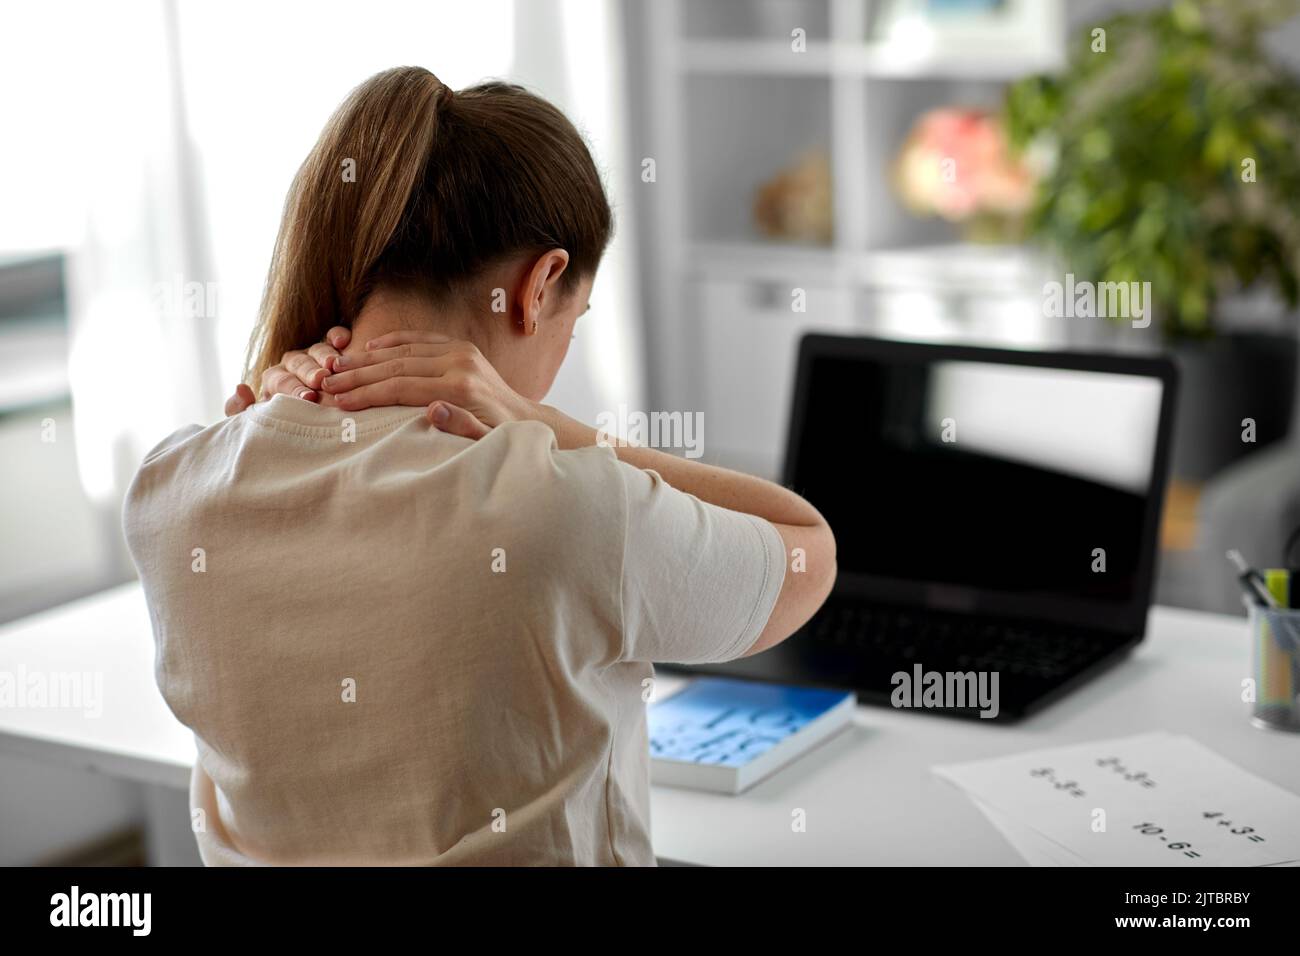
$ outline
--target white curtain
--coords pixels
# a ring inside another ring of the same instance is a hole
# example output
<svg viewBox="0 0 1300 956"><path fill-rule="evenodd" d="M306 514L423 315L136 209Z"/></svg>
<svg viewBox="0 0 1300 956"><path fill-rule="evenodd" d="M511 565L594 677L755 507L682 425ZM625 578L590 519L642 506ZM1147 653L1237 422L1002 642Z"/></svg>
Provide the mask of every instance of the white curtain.
<svg viewBox="0 0 1300 956"><path fill-rule="evenodd" d="M592 425L600 411L614 411L623 403L634 409L645 407L644 357L634 230L626 216L639 169L628 151L625 57L621 48L621 5L613 0L519 0L512 78L561 106L587 137L615 207L616 235L603 261L593 294L591 312L577 324L577 339L547 401Z"/></svg>
<svg viewBox="0 0 1300 956"><path fill-rule="evenodd" d="M72 12L76 30L100 42L86 44L76 70L84 76L68 118L80 135L83 233L69 251L67 277L71 338L69 365L79 469L88 496L112 513L143 454L166 434L188 421L210 421L220 406L218 379L211 368L215 291L203 250L202 195L194 186L177 65L173 9L167 0L122 5L78 4Z"/></svg>

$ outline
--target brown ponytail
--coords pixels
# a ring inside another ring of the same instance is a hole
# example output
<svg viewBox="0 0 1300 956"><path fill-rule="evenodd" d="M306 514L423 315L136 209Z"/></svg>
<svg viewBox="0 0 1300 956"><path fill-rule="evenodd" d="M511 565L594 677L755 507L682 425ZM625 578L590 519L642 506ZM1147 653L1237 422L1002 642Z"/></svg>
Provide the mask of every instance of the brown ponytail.
<svg viewBox="0 0 1300 956"><path fill-rule="evenodd" d="M515 254L563 247L571 257L561 282L568 289L595 270L612 232L612 215L597 171L581 135L556 107L515 85L493 82L453 92L426 69L405 66L375 75L355 89L336 111L293 181L275 246L260 314L249 346L246 381L257 390L263 370L278 363L284 352L318 343L331 326L350 326L372 290L381 285L417 292L437 302L456 292L488 265Z"/></svg>

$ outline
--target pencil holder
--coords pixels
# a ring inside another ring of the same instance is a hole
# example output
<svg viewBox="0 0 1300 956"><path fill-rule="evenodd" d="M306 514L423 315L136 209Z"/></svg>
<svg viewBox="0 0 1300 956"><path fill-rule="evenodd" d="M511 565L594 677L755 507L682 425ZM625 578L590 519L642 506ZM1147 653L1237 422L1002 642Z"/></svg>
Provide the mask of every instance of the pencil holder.
<svg viewBox="0 0 1300 956"><path fill-rule="evenodd" d="M1287 731L1300 731L1300 610L1272 610L1252 605L1250 612L1254 677L1256 682L1252 721L1256 726Z"/></svg>

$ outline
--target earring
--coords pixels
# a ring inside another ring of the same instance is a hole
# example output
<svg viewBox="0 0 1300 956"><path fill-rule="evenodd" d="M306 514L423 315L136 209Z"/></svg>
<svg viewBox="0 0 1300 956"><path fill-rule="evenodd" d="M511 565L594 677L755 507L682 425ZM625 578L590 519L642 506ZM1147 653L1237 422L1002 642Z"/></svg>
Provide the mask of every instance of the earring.
<svg viewBox="0 0 1300 956"><path fill-rule="evenodd" d="M532 321L532 334L536 334L538 330L538 322L535 317Z"/></svg>

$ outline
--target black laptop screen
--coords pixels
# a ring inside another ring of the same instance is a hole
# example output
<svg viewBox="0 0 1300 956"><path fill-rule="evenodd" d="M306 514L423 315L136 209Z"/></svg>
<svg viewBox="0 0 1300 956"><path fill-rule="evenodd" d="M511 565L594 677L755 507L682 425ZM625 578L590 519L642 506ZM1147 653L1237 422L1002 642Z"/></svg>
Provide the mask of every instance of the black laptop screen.
<svg viewBox="0 0 1300 956"><path fill-rule="evenodd" d="M920 349L879 356L808 356L801 381L801 403L788 480L824 514L836 533L841 586L912 603L1063 618L1081 623L1117 625L1147 600L1142 557L1152 534L1153 480L1164 384L1158 377L950 358L953 353Z"/></svg>

